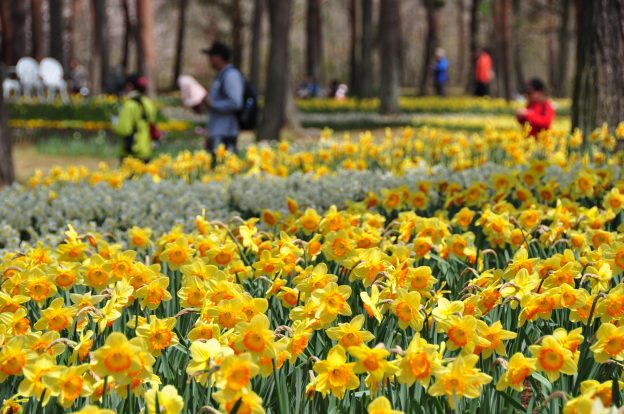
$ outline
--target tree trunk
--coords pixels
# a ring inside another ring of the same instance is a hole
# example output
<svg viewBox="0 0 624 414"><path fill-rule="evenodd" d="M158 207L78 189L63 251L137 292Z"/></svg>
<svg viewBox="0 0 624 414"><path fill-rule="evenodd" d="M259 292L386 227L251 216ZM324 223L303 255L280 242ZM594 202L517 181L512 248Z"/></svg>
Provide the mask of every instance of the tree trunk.
<svg viewBox="0 0 624 414"><path fill-rule="evenodd" d="M557 72L557 59L556 57L558 53L557 49L557 23L556 16L553 11L549 11L547 18L547 34L546 39L548 43L548 84L555 88L558 82L556 78ZM552 0L549 2L554 5L554 1Z"/></svg>
<svg viewBox="0 0 624 414"><path fill-rule="evenodd" d="M399 46L397 41L398 39L398 21L400 10L400 5L399 0L386 0L380 2L379 29L381 54L380 65L381 65L380 72L381 81L380 90L380 113L385 114L399 113L399 81L398 54L396 50Z"/></svg>
<svg viewBox="0 0 624 414"><path fill-rule="evenodd" d="M573 128L578 127L587 137L591 131L606 122L611 128L615 128L620 121L624 120L624 96L622 92L624 88L624 0L586 0L579 3L577 13L579 21L577 27L577 60L572 111L572 122Z"/></svg>
<svg viewBox="0 0 624 414"><path fill-rule="evenodd" d="M510 34L510 26L511 0L493 0L493 7L494 31L496 36L495 40L496 44L497 76L499 80L499 92L509 101L512 97L511 77L512 67L511 63Z"/></svg>
<svg viewBox="0 0 624 414"><path fill-rule="evenodd" d="M252 33L249 70L249 79L251 84L259 91L260 87L260 61L261 49L262 27L264 8L264 0L254 0L254 6L252 26Z"/></svg>
<svg viewBox="0 0 624 414"><path fill-rule="evenodd" d="M232 2L231 6L232 36L232 63L238 68L242 67L243 46L242 37L243 24L241 7L240 0L231 0Z"/></svg>
<svg viewBox="0 0 624 414"><path fill-rule="evenodd" d="M427 86L435 51L439 43L439 17L436 5L436 0L423 0L426 12L427 32L423 58L423 63L419 88L419 95L425 95L427 91Z"/></svg>
<svg viewBox="0 0 624 414"><path fill-rule="evenodd" d="M568 82L568 69L570 45L569 44L570 30L569 26L570 22L570 13L572 4L572 0L562 0L562 5L560 23L558 35L558 45L559 51L557 59L557 73L556 77L557 81L554 88L554 93L556 96L563 97L567 96L569 87Z"/></svg>
<svg viewBox="0 0 624 414"><path fill-rule="evenodd" d="M44 58L43 37L43 0L31 0L31 9L30 7L31 15L31 34L32 56L38 61Z"/></svg>
<svg viewBox="0 0 624 414"><path fill-rule="evenodd" d="M470 31L469 35L470 61L470 73L468 77L467 90L470 94L474 92L475 80L475 66L477 58L477 50L479 46L480 18L480 12L481 0L472 0L470 12Z"/></svg>
<svg viewBox="0 0 624 414"><path fill-rule="evenodd" d="M155 65L154 33L153 30L154 24L153 19L152 4L151 0L137 0L137 13L138 29L140 34L141 44L141 49L143 57L143 74L146 78L148 87L147 92L148 96L154 96L156 93L156 82Z"/></svg>
<svg viewBox="0 0 624 414"><path fill-rule="evenodd" d="M129 4L129 0L122 0L123 22L124 31L123 38L121 61L120 66L124 74L128 73L129 65L130 46L133 35L133 25L130 13Z"/></svg>
<svg viewBox="0 0 624 414"><path fill-rule="evenodd" d="M403 54L404 47L402 31L402 17L400 5L399 6L399 10L397 18L396 37L396 41L397 47L395 48L398 76L399 91L402 84L403 86L405 73L404 68L404 52Z"/></svg>
<svg viewBox="0 0 624 414"><path fill-rule="evenodd" d="M357 0L350 0L348 8L349 8L349 16L350 32L349 36L350 46L349 73L349 82L350 94L356 96L360 96L360 89L358 68L358 17Z"/></svg>
<svg viewBox="0 0 624 414"><path fill-rule="evenodd" d="M107 86L109 74L109 47L108 24L108 18L106 10L106 0L93 0L92 3L93 29L94 27L93 46L91 57L92 84L95 93L100 93L108 90Z"/></svg>
<svg viewBox="0 0 624 414"><path fill-rule="evenodd" d="M524 60L522 56L522 43L520 39L520 30L522 11L520 0L513 0L513 14L514 18L512 23L513 39L513 64L516 77L516 82L518 87L524 86L526 84L526 80L524 70Z"/></svg>
<svg viewBox="0 0 624 414"><path fill-rule="evenodd" d="M491 0L491 13L492 21L490 37L490 43L494 46L491 54L492 60L492 65L495 76L492 80L491 85L491 94L500 97L503 89L502 84L502 64L500 40L502 35L501 31L500 12L500 0Z"/></svg>
<svg viewBox="0 0 624 414"><path fill-rule="evenodd" d="M372 0L361 0L362 15L361 34L361 49L360 74L359 90L362 98L369 98L373 96L373 52L374 42L373 19L373 4Z"/></svg>
<svg viewBox="0 0 624 414"><path fill-rule="evenodd" d="M77 46L79 42L80 34L77 28L77 22L81 21L82 9L82 0L70 0L71 2L70 13L68 17L67 26L68 37L67 52L67 59L71 66L72 61L76 60L76 51L78 48Z"/></svg>
<svg viewBox="0 0 624 414"><path fill-rule="evenodd" d="M465 70L468 57L466 50L466 39L465 16L465 0L457 0L457 20L458 38L457 47L458 45L457 54L458 63L457 66L457 72L456 76L458 84L463 85L465 81Z"/></svg>
<svg viewBox="0 0 624 414"><path fill-rule="evenodd" d="M49 0L50 22L50 31L49 35L50 39L50 57L54 58L65 67L67 67L64 57L63 20L63 0Z"/></svg>
<svg viewBox="0 0 624 414"><path fill-rule="evenodd" d="M293 0L268 0L268 8L270 24L270 43L269 61L267 67L267 78L265 92L265 103L261 122L258 131L258 138L262 140L279 140L280 131L285 121L285 111L287 103L288 79L289 36L292 5Z"/></svg>
<svg viewBox="0 0 624 414"><path fill-rule="evenodd" d="M11 0L0 0L0 19L2 43L2 62L7 66L13 64L12 54L13 38L11 26L10 6L9 1Z"/></svg>
<svg viewBox="0 0 624 414"><path fill-rule="evenodd" d="M321 83L322 40L321 2L321 0L307 0L306 34L306 74L312 77L316 83Z"/></svg>
<svg viewBox="0 0 624 414"><path fill-rule="evenodd" d="M184 55L184 51L186 19L186 12L188 4L188 0L179 0L179 9L177 33L175 52L175 58L171 89L173 90L177 89L177 79L181 74Z"/></svg>
<svg viewBox="0 0 624 414"><path fill-rule="evenodd" d="M0 188L6 185L10 185L15 179L14 171L14 167L12 155L12 144L10 130L8 124L8 117L7 110L2 91L0 86ZM3 76L4 74L4 70L3 67L0 71Z"/></svg>
<svg viewBox="0 0 624 414"><path fill-rule="evenodd" d="M136 72L141 74L145 74L145 60L141 35L141 31L139 27L139 21L138 10L136 10L136 0L135 3L135 19L133 25L133 29L132 36L136 50L135 56L136 62Z"/></svg>
<svg viewBox="0 0 624 414"><path fill-rule="evenodd" d="M13 64L17 63L19 59L27 55L26 26L27 7L28 3L24 0L14 1L10 1L11 9L11 25L13 33L13 45L12 50Z"/></svg>

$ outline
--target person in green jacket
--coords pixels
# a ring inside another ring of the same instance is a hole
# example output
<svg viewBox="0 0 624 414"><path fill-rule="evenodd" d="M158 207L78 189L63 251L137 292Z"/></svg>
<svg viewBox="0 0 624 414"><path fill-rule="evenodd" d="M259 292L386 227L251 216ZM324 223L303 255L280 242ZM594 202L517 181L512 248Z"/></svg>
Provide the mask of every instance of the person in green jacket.
<svg viewBox="0 0 624 414"><path fill-rule="evenodd" d="M157 115L156 107L152 101L144 95L146 89L147 83L144 77L136 75L131 75L126 80L125 91L126 95L119 113L118 117L113 119L113 131L119 136L123 138L123 147L122 158L133 157L142 160L146 162L150 160L152 153L152 141L150 129L150 124L155 123Z"/></svg>

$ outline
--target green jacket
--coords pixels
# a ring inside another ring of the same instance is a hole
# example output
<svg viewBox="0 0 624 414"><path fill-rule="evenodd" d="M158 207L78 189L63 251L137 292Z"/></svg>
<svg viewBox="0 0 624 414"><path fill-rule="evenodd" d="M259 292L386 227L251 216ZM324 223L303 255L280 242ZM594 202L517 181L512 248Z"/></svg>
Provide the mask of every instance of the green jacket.
<svg viewBox="0 0 624 414"><path fill-rule="evenodd" d="M139 159L146 160L150 158L152 153L152 144L150 131L148 122L155 123L157 115L157 110L153 102L148 98L132 91L124 101L120 110L117 122L113 126L113 131L121 137L125 138L129 137L134 133L133 145L130 152L123 150L123 155L130 155ZM142 107L135 99L139 96L142 104Z"/></svg>

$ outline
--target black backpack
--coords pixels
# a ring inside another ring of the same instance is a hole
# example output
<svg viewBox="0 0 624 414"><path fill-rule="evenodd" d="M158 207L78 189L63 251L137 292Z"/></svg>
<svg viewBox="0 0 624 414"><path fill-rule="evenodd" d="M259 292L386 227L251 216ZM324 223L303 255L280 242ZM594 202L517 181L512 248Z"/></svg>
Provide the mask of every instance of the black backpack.
<svg viewBox="0 0 624 414"><path fill-rule="evenodd" d="M252 84L246 79L245 79L241 72L241 77L243 77L244 86L243 99L243 106L236 114L240 130L252 130L256 128L259 110L258 107L258 96L256 91ZM221 82L221 90L223 94L223 82Z"/></svg>
<svg viewBox="0 0 624 414"><path fill-rule="evenodd" d="M240 129L245 130L252 130L256 127L258 115L258 98L256 90L248 80L244 78L243 108L237 113L237 117Z"/></svg>

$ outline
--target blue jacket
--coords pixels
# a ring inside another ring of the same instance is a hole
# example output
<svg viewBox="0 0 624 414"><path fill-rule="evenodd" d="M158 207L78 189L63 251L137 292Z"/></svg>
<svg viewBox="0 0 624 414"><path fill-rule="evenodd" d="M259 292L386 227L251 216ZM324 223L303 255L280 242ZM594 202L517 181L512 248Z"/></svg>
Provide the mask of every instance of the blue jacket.
<svg viewBox="0 0 624 414"><path fill-rule="evenodd" d="M213 84L210 91L210 96L211 106L209 111L208 128L208 133L209 137L236 137L239 133L239 126L236 113L243 108L244 80L241 74L234 66L230 64L225 67L218 75Z"/></svg>
<svg viewBox="0 0 624 414"><path fill-rule="evenodd" d="M435 81L439 83L446 83L448 80L448 60L445 58L441 58L436 64L434 68L434 71Z"/></svg>

